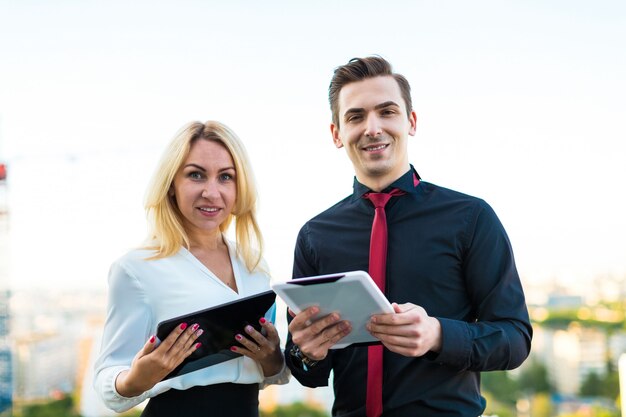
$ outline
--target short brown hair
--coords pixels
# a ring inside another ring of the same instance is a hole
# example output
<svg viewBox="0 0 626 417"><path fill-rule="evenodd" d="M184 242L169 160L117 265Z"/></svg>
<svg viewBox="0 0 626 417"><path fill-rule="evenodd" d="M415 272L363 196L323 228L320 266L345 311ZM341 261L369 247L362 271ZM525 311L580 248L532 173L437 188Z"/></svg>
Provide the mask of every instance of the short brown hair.
<svg viewBox="0 0 626 417"><path fill-rule="evenodd" d="M372 56L364 58L353 58L347 64L337 67L335 70L329 86L329 99L332 115L332 121L335 126L339 126L339 106L338 102L341 89L349 83L379 76L392 76L396 81L400 88L402 97L405 103L408 118L412 111L412 104L410 86L406 78L400 74L393 73L391 64L383 58L378 56Z"/></svg>

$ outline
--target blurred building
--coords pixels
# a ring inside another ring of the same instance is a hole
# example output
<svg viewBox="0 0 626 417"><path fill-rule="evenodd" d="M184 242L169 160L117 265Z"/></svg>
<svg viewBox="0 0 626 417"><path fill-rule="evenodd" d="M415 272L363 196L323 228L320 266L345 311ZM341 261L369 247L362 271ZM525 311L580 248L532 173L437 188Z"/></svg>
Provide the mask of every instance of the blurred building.
<svg viewBox="0 0 626 417"><path fill-rule="evenodd" d="M54 398L60 394L68 394L72 393L76 385L77 356L76 341L63 334L57 333L40 333L18 338L14 341L16 345L14 397L22 402Z"/></svg>
<svg viewBox="0 0 626 417"><path fill-rule="evenodd" d="M588 328L573 324L566 330L555 330L551 336L550 351L546 352L548 372L558 392L567 395L574 395L578 394L581 384L589 374L594 373L599 376L605 375L607 371L607 362L609 358L607 333L602 330L595 328Z"/></svg>
<svg viewBox="0 0 626 417"><path fill-rule="evenodd" d="M9 215L7 185L7 167L0 159L0 414L6 411L10 412L12 408L12 383L13 379L12 374L12 362L11 345L9 337L9 300L10 296L9 287Z"/></svg>

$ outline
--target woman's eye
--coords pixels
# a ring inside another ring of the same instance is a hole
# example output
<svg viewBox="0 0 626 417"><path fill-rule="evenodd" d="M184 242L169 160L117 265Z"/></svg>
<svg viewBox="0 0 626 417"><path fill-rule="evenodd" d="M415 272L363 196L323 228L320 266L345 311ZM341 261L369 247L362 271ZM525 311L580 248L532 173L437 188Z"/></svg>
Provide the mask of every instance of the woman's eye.
<svg viewBox="0 0 626 417"><path fill-rule="evenodd" d="M222 174L221 173L220 179L223 181L228 181L233 179L233 175L226 173Z"/></svg>
<svg viewBox="0 0 626 417"><path fill-rule="evenodd" d="M202 174L199 172L195 171L188 174L189 178L196 180L202 179Z"/></svg>

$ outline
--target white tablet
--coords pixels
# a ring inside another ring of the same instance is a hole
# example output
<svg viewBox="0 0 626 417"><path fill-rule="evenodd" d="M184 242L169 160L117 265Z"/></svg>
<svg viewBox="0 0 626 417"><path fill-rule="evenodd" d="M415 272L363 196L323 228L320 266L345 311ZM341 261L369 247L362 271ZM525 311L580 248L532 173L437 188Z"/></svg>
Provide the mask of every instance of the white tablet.
<svg viewBox="0 0 626 417"><path fill-rule="evenodd" d="M272 284L272 288L281 299L296 313L315 305L320 307L319 317L335 312L339 313L342 320L348 320L352 326L352 331L331 348L333 349L342 348L357 343L371 344L379 341L368 332L365 327L372 315L394 312L392 306L366 271L352 271L342 273L295 279L290 281Z"/></svg>

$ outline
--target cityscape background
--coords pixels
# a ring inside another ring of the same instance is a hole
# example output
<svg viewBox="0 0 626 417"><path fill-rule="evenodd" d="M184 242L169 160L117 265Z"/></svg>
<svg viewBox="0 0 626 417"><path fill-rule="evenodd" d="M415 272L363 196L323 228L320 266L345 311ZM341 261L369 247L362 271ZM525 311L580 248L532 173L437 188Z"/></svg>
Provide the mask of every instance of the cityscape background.
<svg viewBox="0 0 626 417"><path fill-rule="evenodd" d="M601 409L616 413L616 395L580 395L591 374L610 385L620 354L625 352L624 311L626 268L626 163L626 53L626 3L619 1L461 1L324 1L308 4L279 1L254 2L166 1L110 2L59 0L49 2L0 0L0 161L7 173L0 186L0 405L13 402L18 407L73 396L75 410L85 416L105 415L90 392L90 363L98 343L106 300L106 280L109 263L142 241L146 230L142 201L147 182L166 143L186 121L215 119L225 122L241 136L251 156L260 189L260 220L266 242L266 257L276 281L290 279L294 239L303 222L351 192L352 170L347 157L331 143L327 88L333 69L353 57L380 53L411 81L419 131L410 144L410 159L425 180L484 198L493 206L509 233L536 327L532 361L545 367L552 416ZM329 389L309 391L294 383L262 393L266 408L303 400L327 410L333 396ZM529 415L535 396L526 391L513 401L517 415ZM524 369L509 374L513 381L524 380ZM277 324L284 340L286 329L283 316Z"/></svg>

